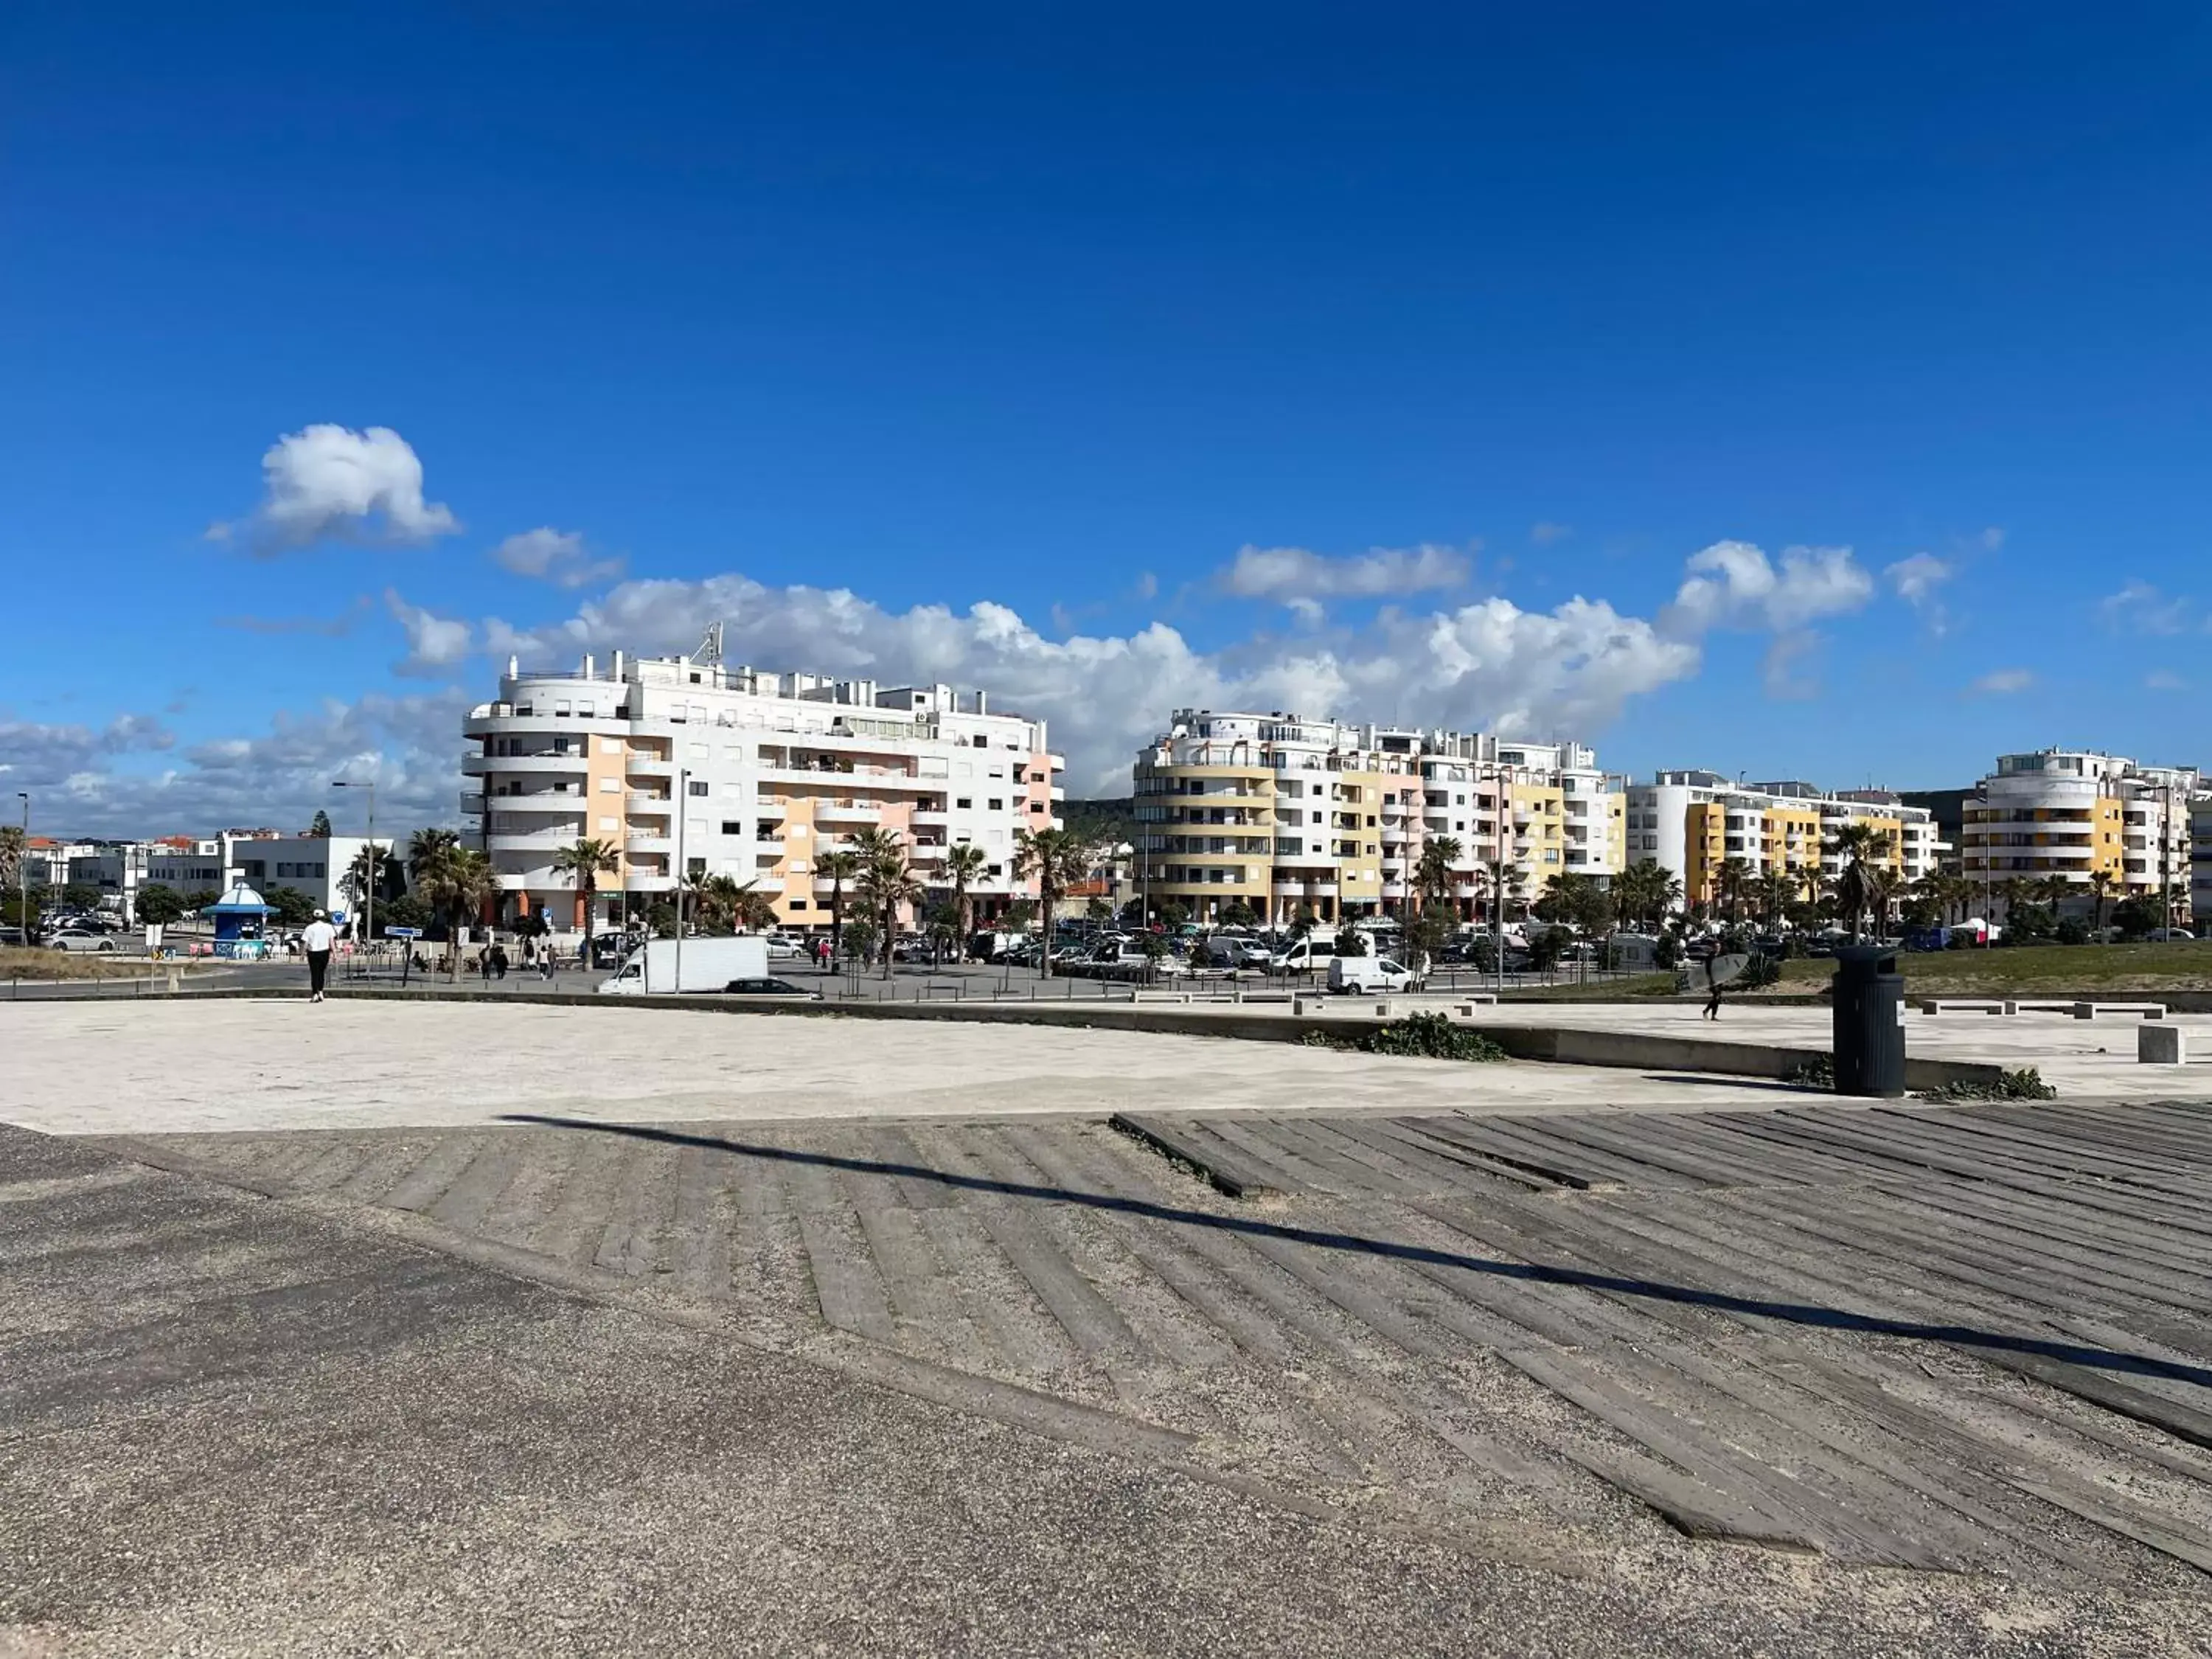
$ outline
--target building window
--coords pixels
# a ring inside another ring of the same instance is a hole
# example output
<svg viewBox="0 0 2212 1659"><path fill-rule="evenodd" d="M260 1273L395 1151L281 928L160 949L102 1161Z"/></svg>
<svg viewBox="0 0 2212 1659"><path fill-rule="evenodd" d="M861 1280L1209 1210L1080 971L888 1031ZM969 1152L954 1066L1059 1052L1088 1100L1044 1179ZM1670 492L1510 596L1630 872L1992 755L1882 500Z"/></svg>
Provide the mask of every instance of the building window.
<svg viewBox="0 0 2212 1659"><path fill-rule="evenodd" d="M726 836L739 836L744 834L742 822L723 821L720 825L720 833Z"/></svg>
<svg viewBox="0 0 2212 1659"><path fill-rule="evenodd" d="M687 873L693 878L703 876L706 872L707 865L705 858L687 858L686 862Z"/></svg>
<svg viewBox="0 0 2212 1659"><path fill-rule="evenodd" d="M957 810L972 810L972 798L956 798L955 805Z"/></svg>
<svg viewBox="0 0 2212 1659"><path fill-rule="evenodd" d="M688 793L690 796L704 798L710 793L709 783L699 781L690 781L687 785Z"/></svg>
<svg viewBox="0 0 2212 1659"><path fill-rule="evenodd" d="M990 798L988 802L988 809L991 811L1004 811L1005 802L1003 798Z"/></svg>
<svg viewBox="0 0 2212 1659"><path fill-rule="evenodd" d="M794 898L788 901L787 908L793 912L808 910L811 907L808 900L801 898Z"/></svg>

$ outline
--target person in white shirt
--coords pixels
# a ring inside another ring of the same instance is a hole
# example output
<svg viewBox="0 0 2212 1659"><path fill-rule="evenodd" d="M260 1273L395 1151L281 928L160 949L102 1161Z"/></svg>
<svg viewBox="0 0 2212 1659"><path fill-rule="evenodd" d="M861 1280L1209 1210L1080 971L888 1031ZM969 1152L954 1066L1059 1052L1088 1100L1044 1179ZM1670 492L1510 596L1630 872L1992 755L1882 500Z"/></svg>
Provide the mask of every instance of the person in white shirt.
<svg viewBox="0 0 2212 1659"><path fill-rule="evenodd" d="M323 911L318 908L310 924L302 931L301 942L307 955L311 984L311 1002L323 1001L325 975L337 934Z"/></svg>

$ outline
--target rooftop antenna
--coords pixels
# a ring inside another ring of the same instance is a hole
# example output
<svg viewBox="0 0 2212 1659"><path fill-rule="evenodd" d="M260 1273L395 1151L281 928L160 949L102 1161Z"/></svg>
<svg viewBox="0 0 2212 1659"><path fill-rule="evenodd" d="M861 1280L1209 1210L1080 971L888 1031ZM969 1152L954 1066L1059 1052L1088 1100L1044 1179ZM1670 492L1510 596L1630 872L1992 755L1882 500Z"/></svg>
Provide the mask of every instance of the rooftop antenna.
<svg viewBox="0 0 2212 1659"><path fill-rule="evenodd" d="M721 621L716 621L707 627L699 646L691 654L690 659L693 663L706 665L719 665L723 659L725 623Z"/></svg>

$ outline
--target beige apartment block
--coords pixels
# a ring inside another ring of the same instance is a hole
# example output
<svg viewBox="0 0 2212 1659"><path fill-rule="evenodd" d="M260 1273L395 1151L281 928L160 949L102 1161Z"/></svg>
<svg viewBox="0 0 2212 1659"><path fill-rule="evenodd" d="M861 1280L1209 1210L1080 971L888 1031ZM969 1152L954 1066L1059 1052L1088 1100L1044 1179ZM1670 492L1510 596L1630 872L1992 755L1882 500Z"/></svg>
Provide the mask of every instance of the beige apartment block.
<svg viewBox="0 0 2212 1659"><path fill-rule="evenodd" d="M1273 925L1308 911L1327 921L1398 914L1410 903L1425 848L1439 841L1451 843L1449 902L1466 918L1486 914L1501 880L1508 913L1532 903L1554 875L1582 873L1603 880L1620 869L1625 844L1622 785L1597 769L1594 753L1581 744L1510 743L1488 734L1358 725L1287 714L1182 709L1138 757L1134 770L1139 886L1153 907L1172 900L1199 920L1217 920L1237 908Z"/></svg>
<svg viewBox="0 0 2212 1659"><path fill-rule="evenodd" d="M1905 805L1892 793L1875 789L1826 793L1799 781L1747 784L1712 771L1660 771L1651 783L1634 786L1626 792L1626 860L1632 864L1652 859L1681 882L1685 905L1715 903L1731 860L1736 860L1747 881L1780 875L1802 896L1810 897L1834 882L1844 862L1834 846L1835 831L1845 824L1862 824L1877 832L1884 863L1897 883L1910 883L1937 870L1942 850L1929 810Z"/></svg>
<svg viewBox="0 0 2212 1659"><path fill-rule="evenodd" d="M555 855L586 838L617 850L617 868L597 878L602 926L672 892L681 879L724 873L768 895L786 926L827 926L830 884L817 864L866 827L895 833L925 882L935 887L949 848L967 842L985 850L987 872L971 889L984 919L1036 887L1013 872L1019 832L1060 825L1061 758L1050 751L1044 722L992 709L988 695L725 665L710 648L694 657L584 659L574 672L524 671L511 659L495 698L465 717L463 773L481 782L460 804L500 879L503 920L538 911L562 929L581 925L584 902L574 879L553 868Z"/></svg>
<svg viewBox="0 0 2212 1659"><path fill-rule="evenodd" d="M1997 769L1980 779L1962 809L1960 867L1966 878L1996 893L2010 879L2045 882L2055 877L2080 887L2085 906L2097 896L2156 898L2171 902L2175 925L2186 925L2192 910L2191 814L2208 796L2204 779L2194 767L2155 767L2100 751L2050 749L1999 757Z"/></svg>

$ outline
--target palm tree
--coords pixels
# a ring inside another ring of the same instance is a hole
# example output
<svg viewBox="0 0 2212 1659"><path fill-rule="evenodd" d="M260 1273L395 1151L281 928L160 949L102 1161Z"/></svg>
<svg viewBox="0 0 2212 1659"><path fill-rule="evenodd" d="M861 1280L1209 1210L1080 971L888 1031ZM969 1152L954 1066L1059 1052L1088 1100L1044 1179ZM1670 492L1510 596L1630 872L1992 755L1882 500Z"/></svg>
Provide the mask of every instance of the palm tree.
<svg viewBox="0 0 2212 1659"><path fill-rule="evenodd" d="M2016 912L2029 903L2031 884L2024 878L2013 876L1996 884L1996 895L2004 902L2006 920L2008 924Z"/></svg>
<svg viewBox="0 0 2212 1659"><path fill-rule="evenodd" d="M2100 934L2104 926L2105 906L2115 885L2114 878L2110 871L2100 868L2091 872L2088 881L2093 897L2094 931Z"/></svg>
<svg viewBox="0 0 2212 1659"><path fill-rule="evenodd" d="M1741 922L1744 902L1754 878L1754 873L1749 864L1741 856L1726 857L1715 873L1716 902L1728 909L1731 922Z"/></svg>
<svg viewBox="0 0 2212 1659"><path fill-rule="evenodd" d="M382 878L391 856L377 844L370 843L358 849L339 879L339 890L346 894L350 906L357 908L366 897L383 891Z"/></svg>
<svg viewBox="0 0 2212 1659"><path fill-rule="evenodd" d="M1890 892L1887 865L1893 845L1892 833L1870 823L1846 823L1838 826L1828 841L1826 853L1842 859L1844 866L1836 881L1835 897L1839 908L1850 917L1854 940L1862 936L1869 913L1885 917Z"/></svg>
<svg viewBox="0 0 2212 1659"><path fill-rule="evenodd" d="M584 920L584 960L587 966L592 963L595 920L592 902L596 893L596 876L602 872L613 872L619 867L619 855L612 842L596 839L580 838L571 846L555 852L551 866L556 873L571 877L580 901Z"/></svg>
<svg viewBox="0 0 2212 1659"><path fill-rule="evenodd" d="M2074 894L2075 885L2064 873L2052 873L2036 884L2039 897L2049 908L2054 931L2058 921L2062 903Z"/></svg>
<svg viewBox="0 0 2212 1659"><path fill-rule="evenodd" d="M830 880L830 906L832 922L832 956L842 956L842 902L846 884L856 879L862 868L861 860L855 852L841 848L820 854L814 861L814 875Z"/></svg>
<svg viewBox="0 0 2212 1659"><path fill-rule="evenodd" d="M1455 836L1441 835L1427 838L1413 870L1413 886L1418 901L1448 900L1458 876L1455 867L1465 855L1462 844Z"/></svg>
<svg viewBox="0 0 2212 1659"><path fill-rule="evenodd" d="M410 837L406 859L408 872L418 883L424 871L461 844L459 832L447 829L428 828L416 831Z"/></svg>
<svg viewBox="0 0 2212 1659"><path fill-rule="evenodd" d="M1089 868L1088 846L1070 830L1052 829L1018 830L1012 869L1018 878L1036 878L1039 885L1040 908L1044 919L1045 947L1040 953L1041 972L1049 977L1051 933L1057 901L1066 885L1083 878Z"/></svg>
<svg viewBox="0 0 2212 1659"><path fill-rule="evenodd" d="M497 878L485 854L454 844L440 849L427 849L424 860L416 873L416 887L433 912L447 919L451 977L458 981L460 963L459 934L468 921L498 889ZM415 854L410 847L410 863Z"/></svg>
<svg viewBox="0 0 2212 1659"><path fill-rule="evenodd" d="M988 866L988 855L982 848L964 842L949 848L942 864L943 872L951 883L956 928L963 945L972 930L970 886L981 878Z"/></svg>

